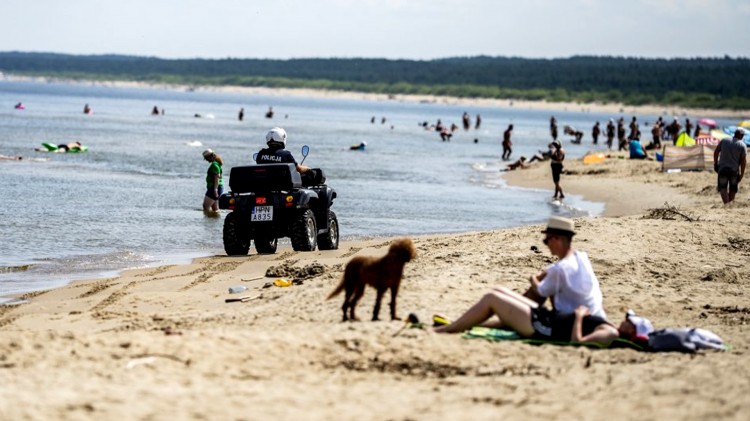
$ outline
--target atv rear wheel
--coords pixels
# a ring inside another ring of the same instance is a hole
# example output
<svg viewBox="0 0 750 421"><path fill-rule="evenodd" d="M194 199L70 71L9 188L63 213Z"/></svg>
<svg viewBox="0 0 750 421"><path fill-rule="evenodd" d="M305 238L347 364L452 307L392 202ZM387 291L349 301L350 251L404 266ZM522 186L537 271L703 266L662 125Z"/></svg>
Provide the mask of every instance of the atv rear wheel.
<svg viewBox="0 0 750 421"><path fill-rule="evenodd" d="M225 250L228 255L247 255L250 247L250 239L246 227L235 214L235 212L230 212L225 219L223 229L223 241Z"/></svg>
<svg viewBox="0 0 750 421"><path fill-rule="evenodd" d="M324 234L319 235L317 239L318 245L319 250L333 250L338 249L339 241L339 227L336 214L332 211L328 211L328 232Z"/></svg>
<svg viewBox="0 0 750 421"><path fill-rule="evenodd" d="M317 243L317 228L313 212L309 209L300 213L292 223L290 237L293 249L296 251L311 251L315 250Z"/></svg>
<svg viewBox="0 0 750 421"><path fill-rule="evenodd" d="M255 250L260 254L272 254L276 253L277 249L278 240L274 237L268 237L261 235L256 235L254 240L255 244Z"/></svg>

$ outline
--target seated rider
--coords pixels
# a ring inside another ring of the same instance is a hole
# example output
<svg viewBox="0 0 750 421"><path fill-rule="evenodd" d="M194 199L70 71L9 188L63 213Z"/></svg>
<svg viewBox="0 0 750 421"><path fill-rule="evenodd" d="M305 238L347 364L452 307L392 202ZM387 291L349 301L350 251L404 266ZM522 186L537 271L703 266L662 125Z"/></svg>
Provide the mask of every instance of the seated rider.
<svg viewBox="0 0 750 421"><path fill-rule="evenodd" d="M275 127L267 133L266 138L267 147L259 151L256 158L256 163L261 164L293 163L300 174L306 174L312 172L311 168L297 163L291 152L285 149L287 138L287 134L283 128ZM308 174L312 176L314 174Z"/></svg>

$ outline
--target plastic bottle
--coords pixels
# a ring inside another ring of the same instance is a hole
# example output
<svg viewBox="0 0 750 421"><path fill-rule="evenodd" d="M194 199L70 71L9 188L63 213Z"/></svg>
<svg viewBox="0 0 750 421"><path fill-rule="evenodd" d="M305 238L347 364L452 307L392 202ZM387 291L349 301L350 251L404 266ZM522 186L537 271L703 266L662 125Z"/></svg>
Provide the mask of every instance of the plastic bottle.
<svg viewBox="0 0 750 421"><path fill-rule="evenodd" d="M245 286L234 286L229 288L229 293L232 294L239 293L247 290L248 288Z"/></svg>

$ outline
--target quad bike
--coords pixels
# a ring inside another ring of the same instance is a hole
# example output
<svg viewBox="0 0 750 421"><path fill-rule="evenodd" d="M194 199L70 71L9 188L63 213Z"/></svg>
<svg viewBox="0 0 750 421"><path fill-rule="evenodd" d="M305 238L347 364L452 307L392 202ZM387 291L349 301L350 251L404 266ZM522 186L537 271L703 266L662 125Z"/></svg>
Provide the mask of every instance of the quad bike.
<svg viewBox="0 0 750 421"><path fill-rule="evenodd" d="M263 164L235 167L231 169L229 183L230 191L219 198L219 208L232 211L225 218L223 230L223 243L227 255L247 255L252 241L258 254L272 254L276 252L279 238L289 237L294 251L333 250L339 247L339 226L337 218L331 208L337 192L325 184L326 179L322 169L314 169L301 175L293 164ZM307 157L310 149L306 144L302 149L302 156Z"/></svg>

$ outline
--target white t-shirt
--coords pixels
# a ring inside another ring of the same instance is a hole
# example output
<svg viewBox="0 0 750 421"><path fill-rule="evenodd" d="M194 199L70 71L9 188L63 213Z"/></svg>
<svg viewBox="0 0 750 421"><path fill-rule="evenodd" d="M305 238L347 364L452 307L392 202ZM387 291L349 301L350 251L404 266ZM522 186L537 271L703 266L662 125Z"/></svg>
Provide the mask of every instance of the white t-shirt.
<svg viewBox="0 0 750 421"><path fill-rule="evenodd" d="M539 294L544 297L553 297L554 307L561 314L572 314L578 306L582 305L587 307L592 315L607 319L602 306L602 295L599 284L586 253L575 250L571 254L551 265L546 270L547 274L538 287Z"/></svg>

